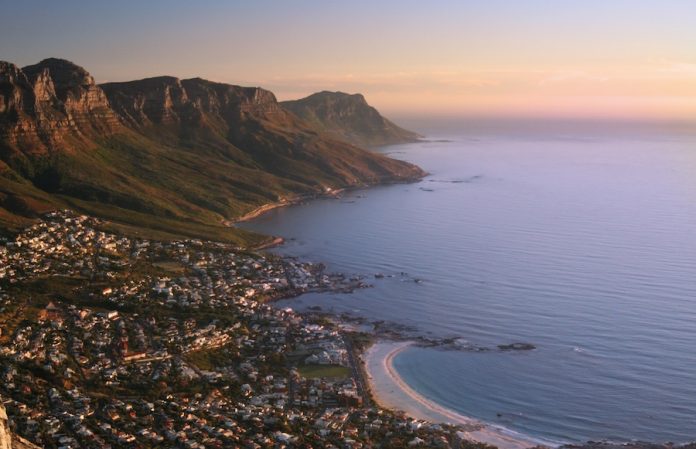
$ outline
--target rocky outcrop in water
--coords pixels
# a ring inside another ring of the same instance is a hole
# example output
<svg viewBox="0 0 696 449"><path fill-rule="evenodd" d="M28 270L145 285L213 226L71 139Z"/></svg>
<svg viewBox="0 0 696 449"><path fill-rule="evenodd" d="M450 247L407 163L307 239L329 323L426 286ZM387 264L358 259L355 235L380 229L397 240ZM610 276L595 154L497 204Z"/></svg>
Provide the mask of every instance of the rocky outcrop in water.
<svg viewBox="0 0 696 449"><path fill-rule="evenodd" d="M502 351L527 351L536 349L536 346L530 343L518 342L515 343L498 345L498 349Z"/></svg>

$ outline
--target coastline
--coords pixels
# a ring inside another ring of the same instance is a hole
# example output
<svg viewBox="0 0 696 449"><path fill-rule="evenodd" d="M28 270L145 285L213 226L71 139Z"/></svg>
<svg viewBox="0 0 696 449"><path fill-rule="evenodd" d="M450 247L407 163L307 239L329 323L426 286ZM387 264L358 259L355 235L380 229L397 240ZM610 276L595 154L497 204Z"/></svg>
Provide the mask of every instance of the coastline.
<svg viewBox="0 0 696 449"><path fill-rule="evenodd" d="M446 408L425 397L414 390L403 380L393 366L393 359L400 353L412 345L413 341L400 341L378 340L373 345L357 354L362 363L363 372L369 393L378 407L395 411L401 411L412 418L433 423L450 423L463 428L458 434L462 439L493 445L501 449L526 449L539 446L551 447L550 445L504 428L489 425ZM383 185L395 184L397 182L381 182L374 185L356 186L350 188L338 189L321 194L307 195L265 204L234 220L226 221L225 225L234 226L238 223L252 220L278 208L295 205L309 200L321 198L337 198L347 191ZM252 249L256 251L275 247L284 243L283 237L270 236L269 240ZM422 179L425 175L405 182L415 182Z"/></svg>
<svg viewBox="0 0 696 449"><path fill-rule="evenodd" d="M233 227L238 223L252 220L274 209L300 203L305 199L297 197L299 198L288 199L264 204L243 215L233 219L223 221L224 226Z"/></svg>
<svg viewBox="0 0 696 449"><path fill-rule="evenodd" d="M433 422L448 422L466 428L460 433L464 438L497 446L503 449L520 449L541 445L556 447L561 444L557 442L551 443L541 441L494 424L489 424L457 413L442 406L413 390L396 371L393 362L400 353L408 349L411 343L380 340L377 335L378 340L373 346L363 351L360 357L364 362L364 377L374 400L380 408L398 410L415 419ZM672 447L665 444L615 440L615 441L601 440L597 442L569 443L562 445L568 448L595 449L666 449ZM267 211L294 203L277 204L262 211L247 219L255 218ZM314 198L326 198L330 195L319 195ZM676 447L688 443L677 443ZM386 348L391 345L400 347ZM263 248L274 246L269 244ZM369 187L361 186L356 189Z"/></svg>
<svg viewBox="0 0 696 449"><path fill-rule="evenodd" d="M268 240L252 248L251 249L251 250L256 251L265 250L263 249L268 249L281 245L285 242L285 239L281 237L270 237Z"/></svg>
<svg viewBox="0 0 696 449"><path fill-rule="evenodd" d="M462 439L492 445L500 449L526 449L539 446L557 447L507 429L484 423L473 418L462 415L438 404L415 391L403 380L393 366L393 360L397 355L411 346L414 342L406 341L378 340L368 348L356 353L362 364L362 372L368 393L379 408L403 412L413 419L436 423L449 423L460 427L458 434ZM322 198L336 198L348 191L383 185L417 182L425 177L427 173L415 178L399 182L389 181L328 191L324 193L304 195L262 205L242 216L224 223L228 226L234 226L238 223L250 221L278 208L299 204L305 201ZM272 248L284 243L284 238L270 235L269 240L251 249L255 251Z"/></svg>
<svg viewBox="0 0 696 449"><path fill-rule="evenodd" d="M264 204L236 218L222 221L225 226L233 226L238 223L250 221L263 215L275 209L295 205L307 201L323 198L338 198L346 192L373 187L400 184L406 184L419 182L429 174L421 170L419 174L411 177L399 178L395 179L391 178L361 185L353 185L337 189L328 188L323 192L310 193L293 196L288 198L284 198L279 201Z"/></svg>
<svg viewBox="0 0 696 449"><path fill-rule="evenodd" d="M449 423L461 426L460 436L472 441L494 445L501 449L524 449L540 445L545 443L507 429L486 424L470 417L465 416L444 407L425 397L411 388L401 377L393 366L393 360L397 355L410 347L414 343L406 341L378 341L362 354L370 390L374 399L380 407L401 411L415 419L436 423Z"/></svg>

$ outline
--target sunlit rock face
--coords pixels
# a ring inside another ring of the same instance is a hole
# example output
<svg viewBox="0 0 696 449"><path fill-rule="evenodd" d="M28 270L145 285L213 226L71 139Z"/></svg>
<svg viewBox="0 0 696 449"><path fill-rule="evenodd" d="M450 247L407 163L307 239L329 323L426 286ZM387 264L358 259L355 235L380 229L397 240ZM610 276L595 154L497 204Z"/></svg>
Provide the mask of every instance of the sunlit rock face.
<svg viewBox="0 0 696 449"><path fill-rule="evenodd" d="M0 449L12 449L12 440L8 424L8 418L4 406L0 403Z"/></svg>
<svg viewBox="0 0 696 449"><path fill-rule="evenodd" d="M0 62L0 130L5 141L11 146L21 147L33 154L47 153L60 147L66 138L72 137L78 140L111 133L120 127L119 119L110 106L107 98L102 89L97 86L89 73L82 68L68 61L57 59L46 59L37 64L20 69L12 63Z"/></svg>
<svg viewBox="0 0 696 449"><path fill-rule="evenodd" d="M0 402L0 449L39 449L39 447L25 439L11 433L9 427L8 418L5 407Z"/></svg>

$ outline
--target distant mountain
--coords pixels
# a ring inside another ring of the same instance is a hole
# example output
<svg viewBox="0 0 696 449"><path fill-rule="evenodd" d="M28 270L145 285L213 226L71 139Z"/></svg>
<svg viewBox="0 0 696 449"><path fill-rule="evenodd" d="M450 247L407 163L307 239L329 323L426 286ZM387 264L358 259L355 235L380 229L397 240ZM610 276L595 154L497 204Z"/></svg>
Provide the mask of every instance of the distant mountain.
<svg viewBox="0 0 696 449"><path fill-rule="evenodd" d="M298 100L280 102L281 106L308 122L320 131L358 146L371 147L417 141L421 136L414 132L399 127L384 117L373 107L368 104L363 95L323 91Z"/></svg>
<svg viewBox="0 0 696 449"><path fill-rule="evenodd" d="M222 225L265 204L285 201L347 187L414 180L424 175L418 167L362 149L326 135L279 105L271 91L216 83L198 78L183 80L167 76L128 82L97 85L87 71L71 62L58 59L48 59L21 69L10 63L0 61L0 229L21 227L37 214L59 207L69 207L123 224L173 234L244 241L250 238L245 232Z"/></svg>

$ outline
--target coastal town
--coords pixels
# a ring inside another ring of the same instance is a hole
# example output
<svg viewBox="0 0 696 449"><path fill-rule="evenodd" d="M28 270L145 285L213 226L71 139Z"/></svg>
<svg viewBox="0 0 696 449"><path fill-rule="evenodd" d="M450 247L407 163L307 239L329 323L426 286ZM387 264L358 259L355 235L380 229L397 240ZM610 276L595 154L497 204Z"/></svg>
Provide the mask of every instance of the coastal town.
<svg viewBox="0 0 696 449"><path fill-rule="evenodd" d="M0 241L0 395L12 432L42 448L132 448L173 447L190 449L215 448L386 448L417 447L442 448L484 447L466 440L457 426L424 422L380 407L373 401L359 354L370 344L370 335L328 317L274 306L274 300L313 291L347 292L367 286L361 278L328 273L322 265L243 250L226 244L196 240L159 242L110 233L101 220L66 211L52 212L16 236Z"/></svg>

